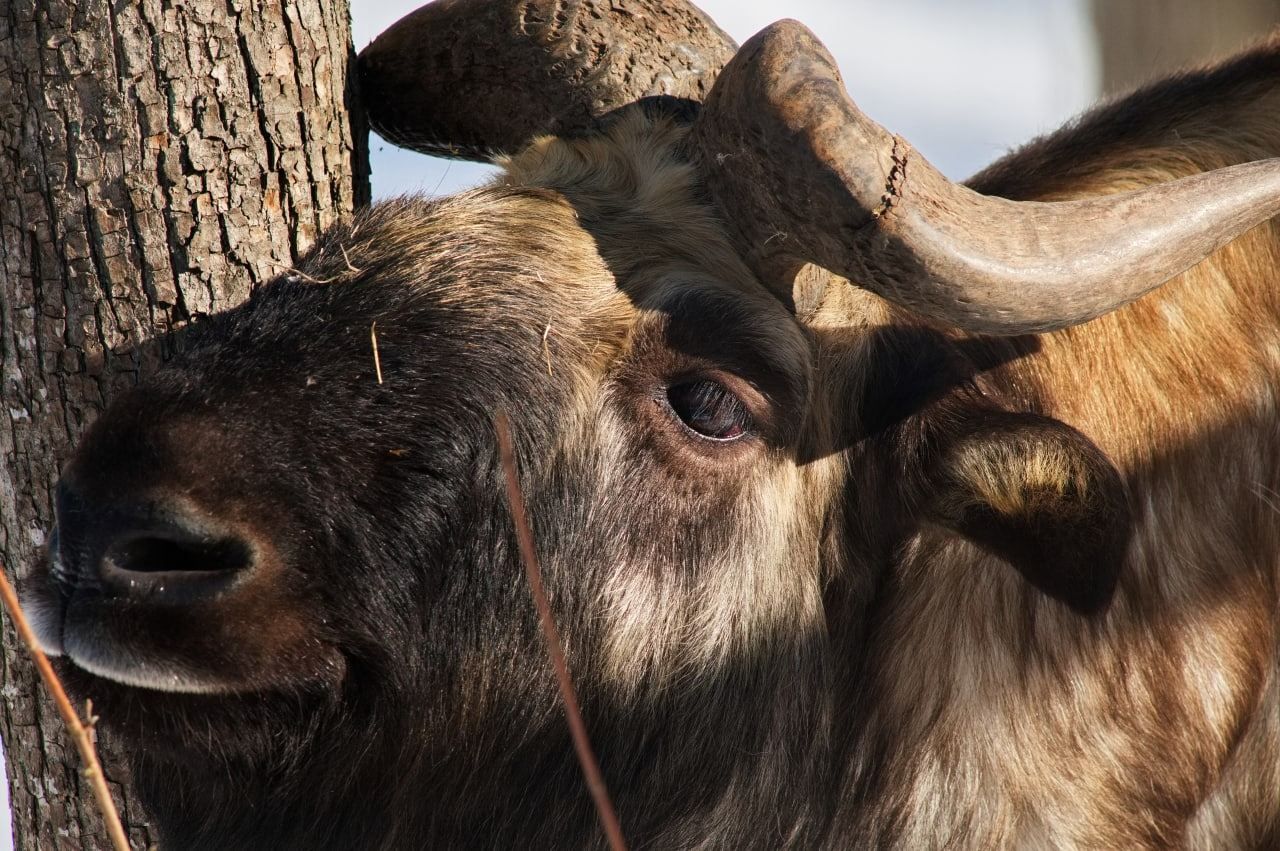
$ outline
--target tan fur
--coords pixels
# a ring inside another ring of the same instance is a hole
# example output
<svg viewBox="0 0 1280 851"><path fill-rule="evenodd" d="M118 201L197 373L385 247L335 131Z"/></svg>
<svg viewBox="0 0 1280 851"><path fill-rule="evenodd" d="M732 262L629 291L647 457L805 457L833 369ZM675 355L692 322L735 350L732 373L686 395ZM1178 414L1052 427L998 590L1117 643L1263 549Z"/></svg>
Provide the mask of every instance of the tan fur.
<svg viewBox="0 0 1280 851"><path fill-rule="evenodd" d="M515 255L546 258L557 314L529 318L530 335L554 328L550 371L575 369L580 405L568 418L552 456L555 464L591 470L610 492L627 488L639 445L664 500L683 511L717 495L733 495L717 557L693 565L680 559L683 542L656 528L641 541L618 541L617 563L601 597L603 683L624 704L721 671L784 634L856 633L858 660L838 660L858 682L850 705L835 707L833 738L847 754L835 821L852 827L832 844L887 848L1248 848L1280 835L1280 700L1277 696L1277 562L1280 552L1277 398L1280 370L1280 229L1264 225L1138 303L1084 326L1039 338L1027 353L977 377L979 385L1067 423L1094 441L1117 465L1131 496L1137 524L1118 590L1105 614L1087 618L1040 594L998 558L929 521L910 530L866 629L842 622L871 604L876 570L857 559L859 524L876 525L871 515L839 522L859 445L844 442L861 414L852 405L877 368L870 333L904 321L882 301L810 269L793 317L750 275L694 192L695 176L677 153L682 129L635 113L599 136L575 142L544 138L507 163L502 185L548 193L494 206L490 215L511 217L502 232L528 234ZM783 452L760 447L717 467L645 441L627 376L661 353L671 300L691 292L734 298L750 318L733 329L803 391L784 414L794 439ZM977 187L1013 197L1067 198L1119 191L1234 162L1280 154L1280 84L1234 88L1215 103L1190 103L1164 127L1107 138L1103 130L1078 129L1073 144L1044 142L974 180ZM950 461L980 501L1009 516L1023 515L1082 478L1072 456L977 450ZM494 224L480 216L460 244ZM484 191L457 202L469 217ZM832 588L849 601L847 610L832 609Z"/></svg>
<svg viewBox="0 0 1280 851"><path fill-rule="evenodd" d="M796 540L818 541L824 501L809 502L804 496L835 490L834 462L799 469L787 459L770 455L743 469L745 501L735 507L729 527L751 529L752 536L728 543L716 563L680 566L683 577L663 576L645 567L649 563L661 563L680 548L679 540L656 540L617 568L601 602L610 625L603 663L610 682L626 697L643 685L661 689L682 678L727 665L778 630L821 622L817 552L804 559L811 576L797 576ZM626 342L616 351L631 353L638 339L662 334L665 303L689 292L702 291L749 304L761 315L757 325L734 329L766 351L779 370L809 382L808 342L774 299L756 286L716 220L694 198L691 168L673 153L684 132L673 123L652 121L637 113L621 120L607 135L569 142L549 137L539 140L505 165L504 185L541 187L564 192L631 306ZM596 398L561 436L558 453L591 459L607 489L628 487L612 477L630 466L625 455L633 449L635 423L611 410L608 398ZM595 377L605 378L627 359L624 355Z"/></svg>
<svg viewBox="0 0 1280 851"><path fill-rule="evenodd" d="M1083 623L1062 608L1026 598L1006 569L946 532L922 529L903 565L914 591L889 618L880 704L871 718L877 736L900 741L897 802L880 802L881 817L905 820L897 847L1248 848L1275 836L1280 817L1276 707L1279 519L1271 496L1279 486L1275 393L1280 341L1280 229L1273 223L1254 230L1168 285L1132 305L1079 328L1039 337L1039 351L995 371L992 380L1091 436L1121 468L1140 515L1118 597L1101 623ZM1051 200L1123 191L1211 168L1280 154L1280 88L1273 79L1216 103L1184 103L1191 115L1149 140L1086 139L1091 151L1074 162L1047 142L974 181L1003 195ZM998 458L974 461L997 466L981 473L994 502L1004 502ZM1018 171L1045 170L1045 191L1020 188ZM1059 473L1051 464L1032 475L1052 481Z"/></svg>

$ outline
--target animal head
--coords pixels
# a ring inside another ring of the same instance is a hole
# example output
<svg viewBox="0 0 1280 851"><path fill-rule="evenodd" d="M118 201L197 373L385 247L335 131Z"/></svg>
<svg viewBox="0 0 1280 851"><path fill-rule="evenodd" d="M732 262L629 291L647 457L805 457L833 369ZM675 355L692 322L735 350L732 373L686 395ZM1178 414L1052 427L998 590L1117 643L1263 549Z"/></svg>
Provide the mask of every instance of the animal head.
<svg viewBox="0 0 1280 851"><path fill-rule="evenodd" d="M396 115L398 136L434 149L455 138L462 154L513 148L497 183L441 201L401 200L375 206L323 236L298 268L189 332L168 367L116 401L86 434L60 481L50 563L27 593L47 648L64 656L66 675L146 763L155 799L187 773L263 787L263 777L319 776L323 803L379 776L415 777L414 788L361 792L386 804L429 789L436 802L502 798L517 813L533 775L577 784L501 485L492 423L500 411L510 416L540 556L576 680L608 771L663 799L662 784L715 758L727 767L681 800L712 800L750 770L722 753L726 733L783 759L805 751L827 704L814 686L836 675L832 644L855 642L880 573L924 532L986 551L1007 575L1087 617L1108 603L1129 530L1123 484L1109 460L1084 436L984 374L1035 341L974 338L970 332L1016 334L1073 324L1114 308L1173 275L1275 207L1275 168L1231 169L1204 179L1096 201L1030 205L984 197L946 181L904 143L856 112L823 48L798 24L780 23L738 50L696 115L618 88L605 73L548 81L519 61L556 62L562 42L530 33L528 4L480 4L511 52L510 80L556 86L558 137L485 139L484 128L509 122L479 108L456 128L408 128L418 107L375 100L374 116ZM489 19L467 3L439 3L388 34L399 51ZM368 92L377 99L398 88L376 43L365 60ZM508 124L543 129L536 99ZM563 27L636 25L580 13ZM582 814L577 792L558 805Z"/></svg>

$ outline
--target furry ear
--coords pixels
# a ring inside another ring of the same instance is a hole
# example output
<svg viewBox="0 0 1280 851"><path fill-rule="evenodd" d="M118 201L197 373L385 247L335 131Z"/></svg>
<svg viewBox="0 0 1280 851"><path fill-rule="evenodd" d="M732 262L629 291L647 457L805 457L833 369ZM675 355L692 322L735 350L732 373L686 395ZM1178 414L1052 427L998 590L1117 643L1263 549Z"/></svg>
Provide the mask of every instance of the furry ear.
<svg viewBox="0 0 1280 851"><path fill-rule="evenodd" d="M1111 600L1130 537L1130 512L1122 479L1110 461L1087 437L1063 423L1040 415L987 409L967 412L936 445L928 476L931 487L925 506L931 518L1012 564L1033 586L1084 614L1100 611Z"/></svg>
<svg viewBox="0 0 1280 851"><path fill-rule="evenodd" d="M1131 516L1123 479L1102 451L1084 435L1060 421L1034 413L1009 410L996 389L983 384L983 372L1036 349L1036 339L949 339L931 329L896 324L875 330L867 343L867 361L879 365L861 388L857 433L892 447L888 481L903 487L912 519L923 518L949 528L1007 562L1037 589L1084 614L1102 610L1112 598L1131 535Z"/></svg>

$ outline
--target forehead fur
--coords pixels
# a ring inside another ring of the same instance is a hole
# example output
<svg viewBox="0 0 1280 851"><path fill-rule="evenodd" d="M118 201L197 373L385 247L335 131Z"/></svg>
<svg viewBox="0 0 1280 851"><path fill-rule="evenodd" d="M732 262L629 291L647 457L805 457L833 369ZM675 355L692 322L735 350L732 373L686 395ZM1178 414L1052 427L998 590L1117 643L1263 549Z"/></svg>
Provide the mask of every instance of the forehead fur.
<svg viewBox="0 0 1280 851"><path fill-rule="evenodd" d="M414 314L448 312L459 335L487 329L520 347L529 342L540 349L548 325L554 326L556 348L593 372L612 360L632 323L634 308L617 287L593 240L577 225L575 212L560 194L536 188L489 186L437 200L403 196L364 210L352 223L329 231L295 273L315 285L341 287L359 311L376 313L369 319L406 319ZM512 339L512 332L529 340Z"/></svg>
<svg viewBox="0 0 1280 851"><path fill-rule="evenodd" d="M586 232L636 312L632 324L641 324L663 312L688 324L703 326L696 303L728 332L765 355L775 368L800 384L806 383L811 359L810 344L787 309L759 283L730 244L720 219L698 196L696 172L680 151L688 128L636 106L615 120L603 133L582 139L539 138L517 156L506 160L502 186L551 190L568 201L575 213L577 226Z"/></svg>
<svg viewBox="0 0 1280 851"><path fill-rule="evenodd" d="M330 230L300 270L323 284L352 280L372 267L393 277L433 285L442 275L423 272L476 272L487 278L495 268L572 285L608 279L641 309L667 300L663 280L682 277L689 283L710 279L752 301L771 300L729 244L721 225L709 208L696 197L694 170L678 153L686 128L636 109L615 122L602 134L577 141L543 136L518 155L502 162L506 173L491 185L442 199L401 197L368 208L349 226Z"/></svg>
<svg viewBox="0 0 1280 851"><path fill-rule="evenodd" d="M489 186L433 201L407 195L366 209L348 226L332 229L300 268L305 277L319 284L351 283L376 279L430 289L453 301L444 290L455 289L460 297L471 287L506 276L513 285L534 281L546 290L555 278L602 284L612 279L591 239L577 226L575 212L561 195L536 188ZM503 288L517 294L518 287Z"/></svg>
<svg viewBox="0 0 1280 851"><path fill-rule="evenodd" d="M714 290L741 303L748 310L789 322L787 311L761 286L728 241L723 225L712 210L698 197L696 172L680 152L687 129L669 118L652 116L638 106L625 113L600 134L581 139L539 138L519 155L505 162L505 185L550 189L564 196L574 208L579 225L590 234L617 281L638 308L659 309L695 289Z"/></svg>
<svg viewBox="0 0 1280 851"><path fill-rule="evenodd" d="M576 140L545 137L535 140L522 154L505 161L505 185L551 189L567 198L575 210L581 227L591 233L607 263L620 280L627 280L637 303L648 302L645 285L674 270L699 271L731 285L749 297L764 295L726 238L721 224L695 195L696 182L693 168L678 152L687 130L670 119L651 116L636 107L617 120L602 134Z"/></svg>
<svg viewBox="0 0 1280 851"><path fill-rule="evenodd" d="M716 215L697 197L695 172L679 152L686 130L671 120L634 109L596 136L577 140L541 137L521 154L504 162L505 174L492 185L436 201L402 198L381 204L363 213L352 225L330 231L300 270L303 275L322 282L373 280L404 282L412 290L429 290L442 302L460 309L527 318L532 333L544 334L549 325L560 344L570 337L596 354L591 358L599 368L623 350L635 330L657 319L699 324L714 320L763 353L782 372L799 378L808 372L809 344L791 315L753 276L730 245Z"/></svg>

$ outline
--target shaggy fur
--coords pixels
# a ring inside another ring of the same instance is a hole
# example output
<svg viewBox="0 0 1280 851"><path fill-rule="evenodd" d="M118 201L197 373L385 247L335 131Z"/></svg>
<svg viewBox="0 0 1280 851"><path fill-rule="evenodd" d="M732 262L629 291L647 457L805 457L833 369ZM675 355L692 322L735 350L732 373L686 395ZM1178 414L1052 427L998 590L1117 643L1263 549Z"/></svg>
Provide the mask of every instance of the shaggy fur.
<svg viewBox="0 0 1280 851"><path fill-rule="evenodd" d="M928 325L808 269L792 314L749 274L701 199L675 123L634 110L596 138L540 141L508 163L499 184L434 203L405 199L376 207L326 235L300 269L197 330L165 372L118 401L91 430L63 478L52 581L33 593L64 620L65 673L133 753L138 784L170 848L598 847L602 842L571 748L501 496L491 418L510 411L543 567L596 750L628 838L636 848L1262 848L1280 838L1280 677L1278 671L1280 232L1264 225L1140 302L1075 330L1014 340L974 339ZM1280 155L1280 45L1268 44L1219 68L1175 78L1103 108L974 177L980 191L1017 198L1063 198L1118 191L1229 163ZM94 579L102 542L131 505L150 517L177 503L245 542L253 560L231 591L189 607L114 596ZM755 422L746 439L714 445L684 429L664 399L670 383L708 376L735 390ZM163 671L147 689L118 682L135 671ZM369 334L375 321L383 381L376 379Z"/></svg>

